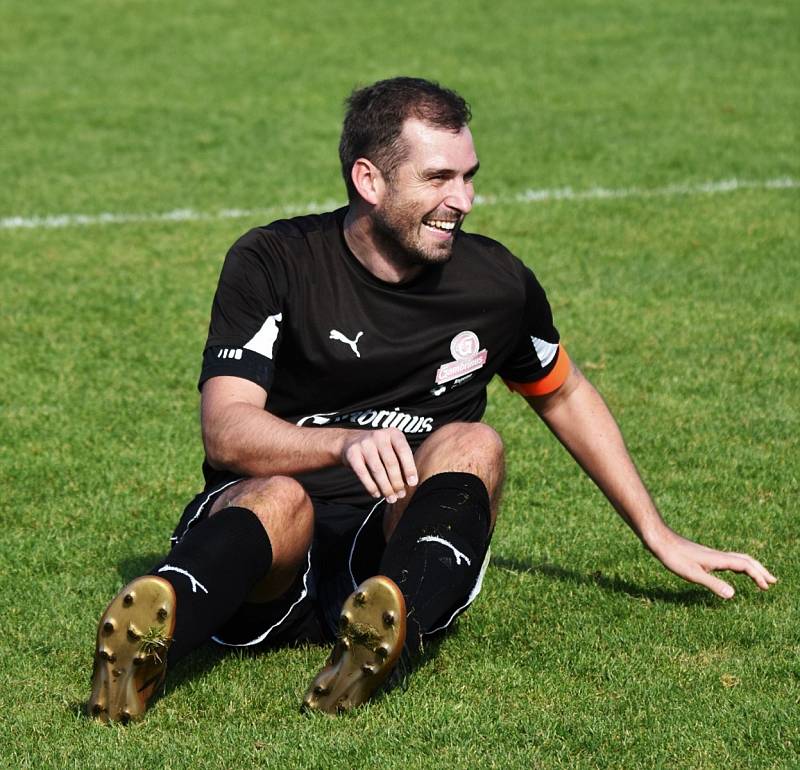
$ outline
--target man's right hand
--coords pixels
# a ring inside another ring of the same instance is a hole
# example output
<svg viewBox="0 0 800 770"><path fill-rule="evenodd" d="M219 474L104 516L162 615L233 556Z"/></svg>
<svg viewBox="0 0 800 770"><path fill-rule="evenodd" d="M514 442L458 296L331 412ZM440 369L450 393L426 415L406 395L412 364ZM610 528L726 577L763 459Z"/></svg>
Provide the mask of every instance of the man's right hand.
<svg viewBox="0 0 800 770"><path fill-rule="evenodd" d="M406 486L415 486L418 480L414 457L404 434L396 428L389 428L371 431L348 430L344 439L341 455L342 462L354 471L368 493L376 498L385 497L388 503L393 503L406 496Z"/></svg>

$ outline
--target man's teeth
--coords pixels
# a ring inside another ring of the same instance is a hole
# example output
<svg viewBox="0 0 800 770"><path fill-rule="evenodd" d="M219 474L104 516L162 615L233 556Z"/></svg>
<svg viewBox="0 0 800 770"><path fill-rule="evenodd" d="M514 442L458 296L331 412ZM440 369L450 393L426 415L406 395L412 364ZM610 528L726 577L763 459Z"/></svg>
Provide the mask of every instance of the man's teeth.
<svg viewBox="0 0 800 770"><path fill-rule="evenodd" d="M441 220L430 220L423 223L428 226L437 229L445 231L451 231L455 229L457 223L455 221Z"/></svg>

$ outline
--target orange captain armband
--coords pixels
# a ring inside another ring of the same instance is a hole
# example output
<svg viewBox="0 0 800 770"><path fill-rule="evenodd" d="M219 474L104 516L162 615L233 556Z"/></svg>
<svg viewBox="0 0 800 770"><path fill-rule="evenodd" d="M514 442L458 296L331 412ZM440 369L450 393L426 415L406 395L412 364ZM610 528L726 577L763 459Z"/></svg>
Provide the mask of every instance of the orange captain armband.
<svg viewBox="0 0 800 770"><path fill-rule="evenodd" d="M570 360L563 346L559 343L555 365L547 375L540 379L532 382L520 383L504 380L509 390L519 393L525 396L542 396L554 392L565 382L570 371Z"/></svg>

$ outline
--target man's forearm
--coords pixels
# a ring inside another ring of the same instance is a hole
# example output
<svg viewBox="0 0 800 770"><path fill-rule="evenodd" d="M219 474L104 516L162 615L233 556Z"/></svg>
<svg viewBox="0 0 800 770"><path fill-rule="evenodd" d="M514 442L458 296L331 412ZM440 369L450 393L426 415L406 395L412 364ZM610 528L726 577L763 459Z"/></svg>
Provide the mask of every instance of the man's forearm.
<svg viewBox="0 0 800 770"><path fill-rule="evenodd" d="M560 441L601 490L619 514L652 551L673 535L658 512L628 452L618 425L599 393L577 369L574 369L561 391L550 398L530 398L529 402Z"/></svg>
<svg viewBox="0 0 800 770"><path fill-rule="evenodd" d="M682 537L668 528L656 508L627 450L616 422L599 394L577 369L573 368L566 382L553 395L542 397L530 397L528 401L572 455L603 492L621 516L665 567L684 579L704 586L722 598L730 599L735 592L732 586L711 573L717 570L731 570L747 574L763 591L777 580L761 563L746 554L718 551Z"/></svg>
<svg viewBox="0 0 800 770"><path fill-rule="evenodd" d="M202 389L201 420L204 446L208 460L212 467L251 477L294 475L308 471L339 465L351 468L368 494L374 497L384 496L391 503L404 496L407 487L417 485L417 474L413 454L403 433L394 427L370 430L335 428L311 428L299 427L283 420L265 410L269 394L257 384L238 377L218 376L205 381Z"/></svg>
<svg viewBox="0 0 800 770"><path fill-rule="evenodd" d="M287 422L254 405L242 402L225 406L224 412L211 415L203 412L203 439L208 461L215 468L228 470L248 476L292 475L303 472L336 465L342 463L342 450L348 430L339 428L302 428Z"/></svg>

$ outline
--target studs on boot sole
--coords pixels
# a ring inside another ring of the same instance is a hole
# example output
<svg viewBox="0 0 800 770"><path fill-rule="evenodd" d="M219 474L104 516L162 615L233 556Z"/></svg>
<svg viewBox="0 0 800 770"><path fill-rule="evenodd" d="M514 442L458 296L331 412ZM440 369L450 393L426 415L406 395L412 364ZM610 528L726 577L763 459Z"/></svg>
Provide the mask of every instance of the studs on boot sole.
<svg viewBox="0 0 800 770"><path fill-rule="evenodd" d="M97 652L102 659L112 663L116 662L116 655L111 651L107 648L103 647Z"/></svg>
<svg viewBox="0 0 800 770"><path fill-rule="evenodd" d="M366 603L367 597L366 593L362 591L358 591L353 598L354 602L358 605L362 605Z"/></svg>
<svg viewBox="0 0 800 770"><path fill-rule="evenodd" d="M385 626L390 627L394 626L396 619L395 613L391 611L385 611L382 618Z"/></svg>
<svg viewBox="0 0 800 770"><path fill-rule="evenodd" d="M100 621L95 649L95 663L91 681L91 692L86 709L89 716L99 721L123 724L136 721L163 683L166 665L165 654L173 633L175 616L174 594L168 584L163 584L159 578L145 576L130 583L112 599Z"/></svg>
<svg viewBox="0 0 800 770"><path fill-rule="evenodd" d="M380 644L375 650L376 654L380 657L384 659L388 657L390 650L389 646L385 644Z"/></svg>

